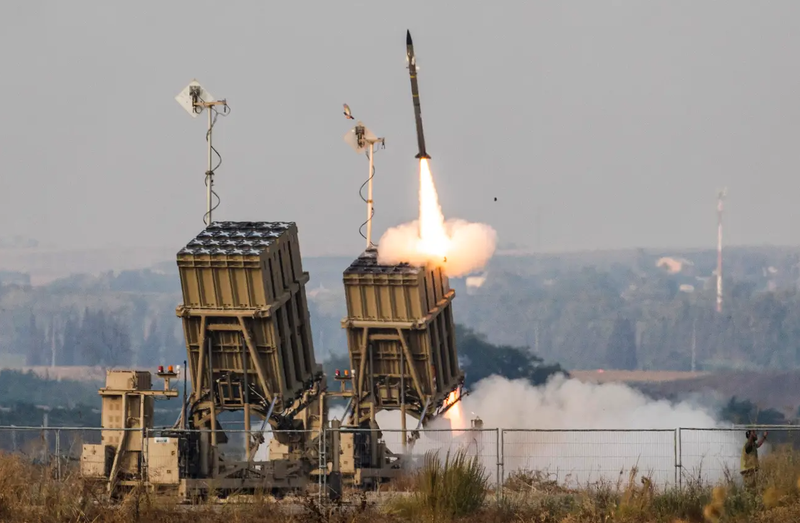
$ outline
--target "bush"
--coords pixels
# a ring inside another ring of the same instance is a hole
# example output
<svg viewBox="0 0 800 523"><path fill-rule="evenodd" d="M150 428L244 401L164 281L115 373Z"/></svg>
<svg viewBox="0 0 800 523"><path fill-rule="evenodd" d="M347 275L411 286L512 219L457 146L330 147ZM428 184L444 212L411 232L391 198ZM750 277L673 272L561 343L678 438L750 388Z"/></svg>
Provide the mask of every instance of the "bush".
<svg viewBox="0 0 800 523"><path fill-rule="evenodd" d="M462 517L476 512L483 506L488 490L488 475L476 457L469 457L463 448L452 454L448 451L443 462L438 453L426 453L422 468L415 474L413 484L414 494L408 498L394 500L392 509L397 514L415 521L428 518L439 521Z"/></svg>

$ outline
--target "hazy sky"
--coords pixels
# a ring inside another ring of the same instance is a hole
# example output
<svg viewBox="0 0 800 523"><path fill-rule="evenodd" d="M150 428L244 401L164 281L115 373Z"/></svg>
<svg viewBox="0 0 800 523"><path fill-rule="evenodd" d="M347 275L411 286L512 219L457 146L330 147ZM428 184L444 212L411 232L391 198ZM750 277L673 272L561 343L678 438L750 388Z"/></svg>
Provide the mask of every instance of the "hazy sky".
<svg viewBox="0 0 800 523"><path fill-rule="evenodd" d="M411 29L421 70L419 78L427 145L445 216L490 223L503 241L536 247L537 216L541 217L542 250L715 245L715 203L717 188L728 185L727 242L739 244L799 244L800 138L800 1L531 2L181 2L172 0L155 2L8 2L0 19L3 119L0 129L3 189L0 195L1 236L23 234L59 246L181 246L204 227L205 119L191 119L173 98L194 76L216 97L230 100L232 115L217 122L215 139L224 161L217 173L216 189L223 199L215 219L297 221L304 254L355 254L363 246L357 230L366 212L357 192L367 173L367 158L355 154L341 139L352 124L340 114L344 102L376 133L387 137L386 149L376 154L376 233L415 217L418 191L415 131L405 53L405 30Z"/></svg>

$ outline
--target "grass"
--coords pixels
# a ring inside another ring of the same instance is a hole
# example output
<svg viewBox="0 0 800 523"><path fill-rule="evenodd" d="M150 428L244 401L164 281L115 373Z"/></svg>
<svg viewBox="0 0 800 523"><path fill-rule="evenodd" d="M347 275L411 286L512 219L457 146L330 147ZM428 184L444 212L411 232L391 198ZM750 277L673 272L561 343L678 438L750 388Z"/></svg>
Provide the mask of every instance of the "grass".
<svg viewBox="0 0 800 523"><path fill-rule="evenodd" d="M286 522L337 523L429 522L498 523L507 521L530 523L780 523L800 520L800 452L784 446L761 458L759 482L754 491L743 488L735 474L720 485L707 485L696 479L685 478L682 488L657 488L648 477L635 469L615 482L600 481L572 489L563 488L546 473L523 470L508 474L501 501L493 494L484 466L462 451L444 455L427 454L421 469L400 479L397 484L381 490L390 493L379 503L368 503L363 496L352 495L351 503L340 506L318 505L314 495L282 504L265 497L248 498L248 502L181 506L173 500L153 496L143 491L134 491L117 503L110 503L75 474L57 482L50 467L32 464L22 455L0 454L0 522L9 523L270 523Z"/></svg>
<svg viewBox="0 0 800 523"><path fill-rule="evenodd" d="M478 512L483 507L489 488L487 473L476 457L469 457L465 450L459 449L453 455L448 451L443 461L438 453L427 453L424 458L423 466L413 477L411 488L412 493L410 497L395 498L389 504L390 513L415 521L425 520L436 521L449 521Z"/></svg>

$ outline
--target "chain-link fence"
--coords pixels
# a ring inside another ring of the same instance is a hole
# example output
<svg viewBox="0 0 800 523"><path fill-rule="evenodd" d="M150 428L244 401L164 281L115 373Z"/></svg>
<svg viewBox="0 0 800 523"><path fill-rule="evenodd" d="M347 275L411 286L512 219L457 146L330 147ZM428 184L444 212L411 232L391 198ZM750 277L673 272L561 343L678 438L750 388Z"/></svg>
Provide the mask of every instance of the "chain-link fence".
<svg viewBox="0 0 800 523"><path fill-rule="evenodd" d="M79 473L81 460L93 460L91 452L83 453L84 445L95 445L99 447L117 444L127 434L135 434L141 439L141 429L105 429L93 427L25 427L5 426L0 428L0 452L15 455L34 465L49 468L54 479L63 479L69 475ZM97 456L96 461L104 462L104 457Z"/></svg>
<svg viewBox="0 0 800 523"><path fill-rule="evenodd" d="M351 445L352 451L340 455L342 469L368 468L385 459L397 461L398 476L421 467L426 453L436 452L442 460L460 449L479 461L493 487L501 487L514 478L522 476L574 488L601 482L627 481L632 470L659 486L684 485L697 480L710 485L725 480L738 480L746 427L733 428L681 428L673 430L513 430L507 429L417 430L385 430L337 429L341 447ZM180 477L189 477L198 465L179 458L187 451L180 442L179 433L212 440L211 431L150 430L145 435L141 429L110 429L79 427L7 427L0 427L0 452L14 454L36 466L49 467L53 478L63 478L80 473L82 464L100 475L109 472L108 446L115 447L123 441L141 450L117 464L121 469L151 476L151 481L171 482ZM311 467L311 485L318 484L320 496L326 489L327 476L332 468L331 446L334 429L322 431L287 431L226 429L215 434L221 458L235 462L251 461L258 467L271 460L292 460L301 456ZM767 442L758 452L764 457L779 443L800 447L800 426L764 426L751 429L770 432Z"/></svg>
<svg viewBox="0 0 800 523"><path fill-rule="evenodd" d="M442 462L455 456L460 452L468 458L475 458L485 470L488 481L493 486L497 485L500 477L501 465L498 429L468 429L460 430L438 429L402 430L377 430L344 428L339 430L341 446L353 446L353 463L344 465L356 468L366 465L371 466L382 459L396 460L398 466L402 465L402 473L406 475L422 467L426 455L436 456ZM373 440L376 446L370 445Z"/></svg>
<svg viewBox="0 0 800 523"><path fill-rule="evenodd" d="M508 478L520 473L535 476L538 481L555 482L564 486L573 488L599 482L627 481L629 474L634 470L640 475L650 478L654 484L663 485L673 484L676 480L677 446L676 431L672 430L502 430L504 475Z"/></svg>
<svg viewBox="0 0 800 523"><path fill-rule="evenodd" d="M746 430L754 430L760 434L769 431L769 437L759 451L759 456L766 456L778 445L789 445L795 448L800 448L800 426L742 426L731 428L677 428L679 446L678 453L681 483L698 480L707 483L715 483L728 480L736 480L739 476L743 448L746 441Z"/></svg>

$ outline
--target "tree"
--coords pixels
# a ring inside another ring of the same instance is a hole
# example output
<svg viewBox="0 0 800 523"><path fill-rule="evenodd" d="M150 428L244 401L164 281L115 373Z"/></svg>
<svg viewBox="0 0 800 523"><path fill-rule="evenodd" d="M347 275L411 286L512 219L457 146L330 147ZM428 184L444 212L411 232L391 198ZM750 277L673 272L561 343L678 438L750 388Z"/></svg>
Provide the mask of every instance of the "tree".
<svg viewBox="0 0 800 523"><path fill-rule="evenodd" d="M80 330L79 338L82 358L85 362L103 366L112 366L131 363L132 347L130 333L128 329L127 322L110 314L106 314L103 310L92 312L87 309Z"/></svg>
<svg viewBox="0 0 800 523"><path fill-rule="evenodd" d="M159 328L160 324L156 318L152 319L145 336L138 357L138 365L151 365L160 359L161 346L163 337Z"/></svg>
<svg viewBox="0 0 800 523"><path fill-rule="evenodd" d="M462 367L465 372L465 385L468 387L492 375L499 375L511 380L524 379L534 385L544 384L551 375L558 373L568 374L557 364L549 365L544 363L542 359L524 348L492 345L485 338L462 326L456 325L456 343Z"/></svg>
<svg viewBox="0 0 800 523"><path fill-rule="evenodd" d="M609 340L606 353L609 367L613 369L628 370L635 370L637 367L637 352L635 332L631 321L626 318L619 318L614 323L613 329Z"/></svg>
<svg viewBox="0 0 800 523"><path fill-rule="evenodd" d="M126 364L130 364L132 353L131 337L125 322L118 318L111 315L106 316L100 316L103 320L100 339L101 343L100 361L106 366L113 366Z"/></svg>
<svg viewBox="0 0 800 523"><path fill-rule="evenodd" d="M749 400L737 400L736 396L732 396L720 413L721 418L736 424L740 424L777 425L786 424L786 419L784 415L775 409L761 409Z"/></svg>
<svg viewBox="0 0 800 523"><path fill-rule="evenodd" d="M38 327L35 315L31 312L29 320L28 333L28 349L26 353L26 364L30 366L47 365L45 351L45 336L43 330Z"/></svg>
<svg viewBox="0 0 800 523"><path fill-rule="evenodd" d="M63 339L58 354L58 359L59 365L76 365L82 363L79 348L80 319L70 311L64 327Z"/></svg>

